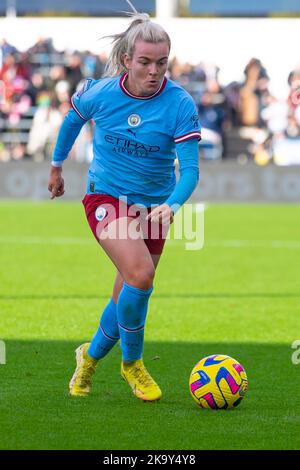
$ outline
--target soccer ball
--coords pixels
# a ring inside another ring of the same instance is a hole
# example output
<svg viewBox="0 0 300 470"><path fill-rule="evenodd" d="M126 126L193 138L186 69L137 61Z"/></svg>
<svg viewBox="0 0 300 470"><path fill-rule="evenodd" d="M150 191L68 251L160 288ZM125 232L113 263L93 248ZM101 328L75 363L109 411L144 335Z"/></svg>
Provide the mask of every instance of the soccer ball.
<svg viewBox="0 0 300 470"><path fill-rule="evenodd" d="M189 381L189 386L192 397L201 408L216 409L228 409L238 406L248 389L248 382L246 372L239 362L228 356L215 354L201 359L194 367L191 373Z"/></svg>

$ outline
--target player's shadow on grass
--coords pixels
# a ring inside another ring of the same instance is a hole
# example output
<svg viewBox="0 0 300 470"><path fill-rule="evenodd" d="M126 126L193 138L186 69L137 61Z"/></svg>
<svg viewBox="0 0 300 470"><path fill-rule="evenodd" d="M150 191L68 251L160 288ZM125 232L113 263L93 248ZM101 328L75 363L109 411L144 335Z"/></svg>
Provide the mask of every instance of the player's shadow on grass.
<svg viewBox="0 0 300 470"><path fill-rule="evenodd" d="M68 395L68 383L75 369L74 349L85 340L75 341L24 341L12 340L6 341L7 365L0 365L1 391L0 422L1 448L28 449L48 448L137 449L161 449L236 448L269 448L273 445L286 447L287 439L278 428L279 421L283 429L290 425L288 443L289 449L297 445L300 408L298 388L300 366L292 364L291 357L293 350L287 344L229 343L146 342L144 357L146 365L163 390L163 400L154 404L145 404L136 399L120 376L120 350L118 345L98 366L94 380L92 394L87 398L73 398ZM249 392L236 410L219 412L199 409L190 396L188 384L189 375L195 363L203 357L216 353L229 355L240 361L245 368L249 378ZM278 441L262 442L266 433Z"/></svg>
<svg viewBox="0 0 300 470"><path fill-rule="evenodd" d="M272 389L272 384L277 382L283 384L285 374L289 376L289 381L283 386L288 387L294 383L298 382L300 367L292 363L292 355L295 351L287 344L238 343L232 342L217 343L173 342L145 342L144 360L148 368L165 390L163 403L174 402L185 404L184 396L187 395L189 374L195 363L205 356L212 354L224 354L234 357L243 365L247 372L250 384L250 395L260 388L260 376L265 381L264 375L266 370L271 371L268 381L268 389ZM27 393L32 393L38 396L47 393L51 388L53 394L58 398L66 395L68 381L74 371L75 363L74 349L86 340L82 339L77 341L69 341L11 340L5 341L6 347L6 364L0 366L1 376L9 388L13 385L16 392L26 389ZM126 385L121 382L119 370L121 354L118 343L107 357L100 361L95 378L92 396L108 395L111 400L119 401L122 397L126 399Z"/></svg>

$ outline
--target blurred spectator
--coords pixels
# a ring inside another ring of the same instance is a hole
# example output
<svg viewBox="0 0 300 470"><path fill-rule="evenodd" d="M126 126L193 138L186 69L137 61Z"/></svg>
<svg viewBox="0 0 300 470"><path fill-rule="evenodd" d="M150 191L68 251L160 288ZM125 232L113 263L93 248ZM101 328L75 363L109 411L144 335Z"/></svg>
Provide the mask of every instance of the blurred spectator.
<svg viewBox="0 0 300 470"><path fill-rule="evenodd" d="M296 138L300 137L300 69L291 72L288 78L288 82L290 89L288 99L288 123L286 131L287 136L291 138Z"/></svg>
<svg viewBox="0 0 300 470"><path fill-rule="evenodd" d="M12 54L7 54L4 59L2 65L0 72L0 79L5 85L5 99L8 100L13 96L14 91L13 86L13 82L16 77L17 68L15 56Z"/></svg>
<svg viewBox="0 0 300 470"><path fill-rule="evenodd" d="M46 88L46 83L43 76L40 71L35 71L32 75L27 89L27 93L28 95L31 99L32 106L36 106L37 104L37 99L39 95L42 91L46 91L47 87Z"/></svg>
<svg viewBox="0 0 300 470"><path fill-rule="evenodd" d="M238 82L234 81L229 84L225 87L223 91L226 103L226 107L228 120L230 127L237 127L239 124L239 117L240 95L240 90L241 86Z"/></svg>
<svg viewBox="0 0 300 470"><path fill-rule="evenodd" d="M82 56L82 65L81 69L84 77L93 77L91 78L101 77L104 72L105 65L106 61L106 56L98 56L94 54L89 51L85 51Z"/></svg>
<svg viewBox="0 0 300 470"><path fill-rule="evenodd" d="M72 93L70 93L71 87L68 81L66 80L61 80L57 82L55 86L55 91L57 99L59 103L69 102L70 96L71 98Z"/></svg>
<svg viewBox="0 0 300 470"><path fill-rule="evenodd" d="M38 104L34 117L28 140L27 152L35 161L41 161L45 158L50 157L53 150L53 145L63 119L61 112L57 108L57 103L55 98L51 92L47 92L45 91L39 95Z"/></svg>
<svg viewBox="0 0 300 470"><path fill-rule="evenodd" d="M269 84L269 78L265 69L259 59L253 57L246 66L244 71L245 77L245 81L241 86L239 92L239 122L241 126L240 133L240 137L250 143L247 146L247 151L254 159L257 164L266 164L269 160L269 153L267 148L269 143L269 132L263 117L264 110L268 107L272 99L268 88Z"/></svg>
<svg viewBox="0 0 300 470"><path fill-rule="evenodd" d="M281 104L281 126L280 130L276 129L277 132L273 132L272 139L272 155L275 163L279 165L283 165L300 164L300 69L296 69L289 74L288 83L290 88L288 96L287 102Z"/></svg>
<svg viewBox="0 0 300 470"><path fill-rule="evenodd" d="M49 55L57 52L53 45L53 42L51 38L42 38L42 37L38 39L38 40L28 51L29 55L36 54L42 54Z"/></svg>
<svg viewBox="0 0 300 470"><path fill-rule="evenodd" d="M83 67L81 56L78 52L76 52L72 54L67 56L67 64L65 68L66 72L66 78L70 85L71 95L75 93L78 83L81 81L84 76L82 71Z"/></svg>
<svg viewBox="0 0 300 470"><path fill-rule="evenodd" d="M49 75L47 79L47 85L48 89L53 90L54 90L56 85L59 81L67 79L66 78L66 69L63 65L59 64L60 65L52 65L49 71Z"/></svg>
<svg viewBox="0 0 300 470"><path fill-rule="evenodd" d="M18 52L16 48L10 44L4 39L0 40L0 69L2 69L3 65L3 63L7 55L13 55L17 52Z"/></svg>
<svg viewBox="0 0 300 470"><path fill-rule="evenodd" d="M21 77L25 80L30 80L32 74L32 70L33 68L31 63L30 60L29 54L25 52L26 53L20 53L15 55L16 57L16 76Z"/></svg>
<svg viewBox="0 0 300 470"><path fill-rule="evenodd" d="M206 67L206 86L199 100L198 107L198 112L202 130L202 141L200 147L200 152L203 158L213 160L222 158L224 143L224 127L226 115L225 106L226 99L224 95L218 80L218 74L219 70L215 67L214 68L210 67Z"/></svg>
<svg viewBox="0 0 300 470"><path fill-rule="evenodd" d="M269 93L269 78L266 70L258 58L252 58L244 69L245 79L243 83L235 81L222 88L219 82L219 70L216 65L202 62L196 65L181 63L175 57L170 61L167 76L182 85L193 97L196 103L202 127L202 140L199 147L199 153L202 158L213 160L232 155L253 158L256 163L261 165L273 160L279 164L287 164L287 154L300 155L300 120L300 67L290 73L288 80L290 88L289 96L285 102L278 101ZM70 99L85 77L102 78L107 56L103 54L98 55L88 51L70 51L58 52L54 47L51 39L40 38L28 51L21 53L4 39L0 43L0 161L28 157L39 161L45 158L50 158L61 122L70 108ZM89 161L92 157L93 121L84 126L71 153L71 157L79 161Z"/></svg>
<svg viewBox="0 0 300 470"><path fill-rule="evenodd" d="M247 126L260 126L260 113L265 105L265 101L269 94L268 89L268 85L269 79L265 69L258 59L253 58L247 65L244 72L245 74L245 81L243 85L240 89L240 124Z"/></svg>

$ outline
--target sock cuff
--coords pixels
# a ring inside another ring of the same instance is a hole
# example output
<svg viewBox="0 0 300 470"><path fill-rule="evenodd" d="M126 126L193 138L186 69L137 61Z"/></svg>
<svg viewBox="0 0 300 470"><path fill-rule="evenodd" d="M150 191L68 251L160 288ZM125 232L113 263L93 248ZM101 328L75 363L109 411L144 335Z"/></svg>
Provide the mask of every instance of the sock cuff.
<svg viewBox="0 0 300 470"><path fill-rule="evenodd" d="M135 293L136 294L143 296L150 296L153 290L153 287L150 288L145 290L143 289L137 288L124 282L123 285L123 289L124 287L130 291Z"/></svg>

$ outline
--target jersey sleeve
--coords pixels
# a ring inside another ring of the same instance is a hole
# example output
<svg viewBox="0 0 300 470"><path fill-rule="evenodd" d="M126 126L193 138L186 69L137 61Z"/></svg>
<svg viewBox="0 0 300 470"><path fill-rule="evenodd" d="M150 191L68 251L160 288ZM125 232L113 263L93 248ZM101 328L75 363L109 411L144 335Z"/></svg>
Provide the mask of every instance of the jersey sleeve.
<svg viewBox="0 0 300 470"><path fill-rule="evenodd" d="M81 129L86 122L78 116L73 109L70 109L68 113L65 117L60 129L55 147L52 158L52 166L57 167L61 167L64 161L67 157Z"/></svg>
<svg viewBox="0 0 300 470"><path fill-rule="evenodd" d="M82 120L87 121L92 118L95 111L95 85L98 81L91 78L87 78L84 82L81 88L72 96L71 100L71 104L73 108L76 113Z"/></svg>
<svg viewBox="0 0 300 470"><path fill-rule="evenodd" d="M199 167L198 144L196 138L192 138L179 144L176 144L176 150L179 163L180 177L172 193L165 202L167 204L171 207L175 214L181 206L187 201L193 192L197 185L199 180Z"/></svg>
<svg viewBox="0 0 300 470"><path fill-rule="evenodd" d="M194 138L201 140L201 130L197 111L196 106L191 96L186 95L183 100L179 108L175 131L174 138L175 143L178 144Z"/></svg>

